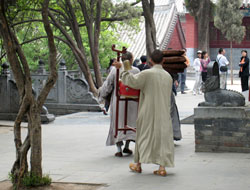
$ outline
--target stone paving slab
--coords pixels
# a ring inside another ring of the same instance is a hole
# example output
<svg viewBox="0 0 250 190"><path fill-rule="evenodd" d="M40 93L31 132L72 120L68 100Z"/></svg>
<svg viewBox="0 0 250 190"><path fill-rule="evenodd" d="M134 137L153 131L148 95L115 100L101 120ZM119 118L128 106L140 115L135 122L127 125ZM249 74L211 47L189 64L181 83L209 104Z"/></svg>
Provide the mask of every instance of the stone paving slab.
<svg viewBox="0 0 250 190"><path fill-rule="evenodd" d="M62 182L95 183L93 184L107 184L109 187L103 187L102 190L161 190L165 189L182 190L201 190L232 190L237 189L246 190L250 190L250 154L220 153L194 153L194 129L193 125L182 125L183 140L175 143L175 168L171 168L167 170L169 174L167 177L160 177L152 175L152 171L158 168L154 165L143 165L143 174L137 174L131 173L128 168L128 164L133 161L133 156L128 157L118 158L113 156L116 151L116 147L106 147L105 144L109 128L109 116L105 116L101 113L79 113L70 115L58 117L54 122L43 126L43 167L44 173L48 174L52 177L53 181ZM0 126L0 181L6 179L14 161L15 157L15 153L13 139L13 131L7 129ZM177 101L181 117L193 114L193 109L199 102L203 100L203 96L194 96L190 93L184 95L178 94ZM23 127L22 131L25 135L27 129ZM133 143L131 148L134 149Z"/></svg>

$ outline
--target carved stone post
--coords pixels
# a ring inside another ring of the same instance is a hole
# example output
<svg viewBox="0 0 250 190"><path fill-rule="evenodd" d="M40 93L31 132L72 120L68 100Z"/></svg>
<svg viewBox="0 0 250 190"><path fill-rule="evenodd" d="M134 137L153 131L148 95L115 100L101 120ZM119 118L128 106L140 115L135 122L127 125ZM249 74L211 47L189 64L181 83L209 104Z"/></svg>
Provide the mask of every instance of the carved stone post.
<svg viewBox="0 0 250 190"><path fill-rule="evenodd" d="M9 66L6 62L1 65L2 69L0 77L0 112L9 112L10 110L10 92L9 83L10 75Z"/></svg>
<svg viewBox="0 0 250 190"><path fill-rule="evenodd" d="M66 63L64 59L61 59L60 63L59 64L58 78L57 82L58 88L58 102L61 103L66 103L66 95L67 91L66 86L66 77L68 73L67 72Z"/></svg>
<svg viewBox="0 0 250 190"><path fill-rule="evenodd" d="M47 74L45 67L45 64L43 60L39 60L39 66L37 72L39 74Z"/></svg>

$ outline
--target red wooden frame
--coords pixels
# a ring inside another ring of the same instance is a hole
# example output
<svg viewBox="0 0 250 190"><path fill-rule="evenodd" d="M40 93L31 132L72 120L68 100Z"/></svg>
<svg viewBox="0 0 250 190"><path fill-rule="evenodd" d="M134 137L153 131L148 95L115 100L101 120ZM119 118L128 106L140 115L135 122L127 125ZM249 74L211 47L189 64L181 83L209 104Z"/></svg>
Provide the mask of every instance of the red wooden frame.
<svg viewBox="0 0 250 190"><path fill-rule="evenodd" d="M121 131L123 131L125 135L127 131L131 131L136 132L136 128L131 128L133 127L128 126L127 121L128 103L130 101L134 101L139 102L139 97L137 98L130 98L121 96L119 88L119 69L117 69L116 72L116 93L115 91L116 97L116 107L115 124L115 133L114 137L116 138L118 136L118 132ZM123 128L119 128L119 102L122 102L120 101L125 101L124 119L124 126ZM115 45L112 45L112 50L115 52L117 52L117 61L120 61L121 54L123 54L127 51L125 47L124 46L122 50L119 50L115 49Z"/></svg>

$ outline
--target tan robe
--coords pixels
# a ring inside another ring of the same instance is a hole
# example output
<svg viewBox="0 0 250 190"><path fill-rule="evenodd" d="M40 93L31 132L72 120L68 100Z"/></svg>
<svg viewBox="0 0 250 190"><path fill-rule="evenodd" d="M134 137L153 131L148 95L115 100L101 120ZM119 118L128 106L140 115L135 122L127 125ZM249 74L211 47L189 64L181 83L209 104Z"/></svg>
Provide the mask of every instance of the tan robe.
<svg viewBox="0 0 250 190"><path fill-rule="evenodd" d="M170 74L165 71L162 67L162 65L155 65L152 69L146 70L136 75L132 75L128 72L124 71L122 74L122 81L124 84L136 89L141 89L137 124L135 158L134 158L136 163L152 163L167 167L174 167L174 152L173 131L171 118L170 113L171 106L172 80Z"/></svg>
<svg viewBox="0 0 250 190"><path fill-rule="evenodd" d="M115 92L116 84L116 68L113 68L109 74L106 80L103 84L101 88L99 88L99 101L106 98L108 95L112 93L110 104L110 127L108 137L106 143L107 146L115 145L116 143L127 140L131 140L135 141L136 136L135 132L129 131L125 134L123 132L119 132L117 138L114 137L115 133L115 124L116 104L116 96ZM138 111L138 103L136 102L130 101L128 104L128 114L127 116L128 120L128 125L131 127L135 128L136 126L136 122ZM119 106L119 122L118 126L119 128L123 128L124 124L124 117L125 103L120 101ZM129 72L133 74L136 74L140 72L138 68L134 67L131 68L133 69L129 71ZM120 74L123 70L123 68L120 68Z"/></svg>

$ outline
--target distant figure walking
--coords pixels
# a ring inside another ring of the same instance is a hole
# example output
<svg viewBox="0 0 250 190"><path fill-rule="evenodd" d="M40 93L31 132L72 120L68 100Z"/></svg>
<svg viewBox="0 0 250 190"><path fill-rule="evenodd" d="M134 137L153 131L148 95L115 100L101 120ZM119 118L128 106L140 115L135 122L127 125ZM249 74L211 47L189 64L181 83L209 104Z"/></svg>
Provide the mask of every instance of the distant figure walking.
<svg viewBox="0 0 250 190"><path fill-rule="evenodd" d="M200 94L201 94L201 81L202 83L201 76L201 62L202 52L200 49L197 53L197 57L194 61L193 67L195 70L195 82L193 90L193 95Z"/></svg>
<svg viewBox="0 0 250 190"><path fill-rule="evenodd" d="M249 59L247 53L247 51L246 50L242 50L241 53L242 55L239 66L240 66L240 68L239 77L241 78L241 82L242 92L249 90L249 84L248 86L249 76Z"/></svg>
<svg viewBox="0 0 250 190"><path fill-rule="evenodd" d="M226 49L220 48L218 52L218 54L216 60L219 65L220 75L220 88L222 89L226 89L227 85L227 78L228 68L229 62L225 56L226 51L224 50Z"/></svg>

